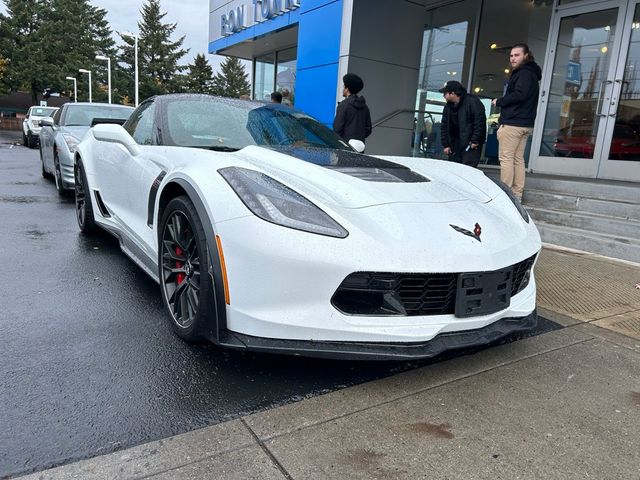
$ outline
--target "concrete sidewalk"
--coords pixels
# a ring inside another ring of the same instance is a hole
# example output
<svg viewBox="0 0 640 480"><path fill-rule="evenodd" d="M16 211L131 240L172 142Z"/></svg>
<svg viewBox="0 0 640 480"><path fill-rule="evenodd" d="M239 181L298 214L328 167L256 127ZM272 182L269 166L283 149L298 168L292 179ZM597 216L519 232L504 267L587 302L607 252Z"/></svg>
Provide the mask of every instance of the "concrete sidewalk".
<svg viewBox="0 0 640 480"><path fill-rule="evenodd" d="M640 320L640 292L634 285L640 282L640 267L582 253L545 249L536 269L542 313L566 328L313 398L163 440L30 475L25 479L142 479L198 479L205 478L308 479L347 478L360 479L437 478L456 479L521 479L560 478L639 479L640 471L640 339L617 333Z"/></svg>

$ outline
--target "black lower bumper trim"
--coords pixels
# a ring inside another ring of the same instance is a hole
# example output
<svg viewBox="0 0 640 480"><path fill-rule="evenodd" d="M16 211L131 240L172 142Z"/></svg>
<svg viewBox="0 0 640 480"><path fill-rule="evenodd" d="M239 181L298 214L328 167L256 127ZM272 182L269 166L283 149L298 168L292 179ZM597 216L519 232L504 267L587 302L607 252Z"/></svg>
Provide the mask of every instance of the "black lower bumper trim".
<svg viewBox="0 0 640 480"><path fill-rule="evenodd" d="M449 350L485 345L512 334L528 332L534 330L538 324L538 318L535 311L526 317L504 318L480 329L443 333L426 342L414 343L377 343L288 340L257 337L227 331L221 337L220 346L236 349L314 357L339 359L382 360L401 360L430 358Z"/></svg>

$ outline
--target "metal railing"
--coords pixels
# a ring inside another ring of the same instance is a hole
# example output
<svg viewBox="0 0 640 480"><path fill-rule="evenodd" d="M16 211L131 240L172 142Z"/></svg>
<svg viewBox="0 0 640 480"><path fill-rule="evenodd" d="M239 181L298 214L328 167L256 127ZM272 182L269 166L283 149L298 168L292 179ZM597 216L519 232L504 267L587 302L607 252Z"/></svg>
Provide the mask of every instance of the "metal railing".
<svg viewBox="0 0 640 480"><path fill-rule="evenodd" d="M413 131L411 137L411 155L417 157L445 158L440 141L440 120L442 116L442 111L429 110L399 109L384 116L372 124L372 128L376 128L389 121L403 114L411 114L411 118L412 124L410 128ZM444 106L447 102L440 102L431 100L426 102L427 104Z"/></svg>
<svg viewBox="0 0 640 480"><path fill-rule="evenodd" d="M441 115L443 112L439 112L427 110L417 110L405 109L401 109L393 112L387 115L376 121L372 123L372 128L375 128L384 123L404 113L422 114L431 116L434 115Z"/></svg>

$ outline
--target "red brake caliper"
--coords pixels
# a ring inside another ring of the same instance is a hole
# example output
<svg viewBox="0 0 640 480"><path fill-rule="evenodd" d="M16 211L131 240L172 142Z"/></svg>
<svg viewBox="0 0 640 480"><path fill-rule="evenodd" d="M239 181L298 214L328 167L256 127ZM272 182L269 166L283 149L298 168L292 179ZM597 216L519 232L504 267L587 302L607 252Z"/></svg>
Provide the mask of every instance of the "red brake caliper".
<svg viewBox="0 0 640 480"><path fill-rule="evenodd" d="M178 273L177 276L177 284L180 285L184 280L186 276L184 273ZM176 246L175 249L176 255L180 256L181 255L183 254L183 250L180 247ZM183 265L183 263L179 261L176 261L175 267L180 269Z"/></svg>

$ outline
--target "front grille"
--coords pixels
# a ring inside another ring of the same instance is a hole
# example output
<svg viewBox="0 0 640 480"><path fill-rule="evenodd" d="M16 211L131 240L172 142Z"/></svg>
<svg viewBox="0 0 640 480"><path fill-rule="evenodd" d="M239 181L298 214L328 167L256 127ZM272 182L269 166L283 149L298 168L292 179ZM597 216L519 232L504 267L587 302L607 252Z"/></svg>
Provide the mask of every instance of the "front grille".
<svg viewBox="0 0 640 480"><path fill-rule="evenodd" d="M380 315L417 316L454 314L456 310L456 297L458 289L458 280L460 273L398 273L358 272L349 275L341 284L332 298L332 304L343 313L355 315ZM535 255L530 258L499 271L504 271L511 282L511 296L516 295L528 285L530 270L535 260Z"/></svg>

